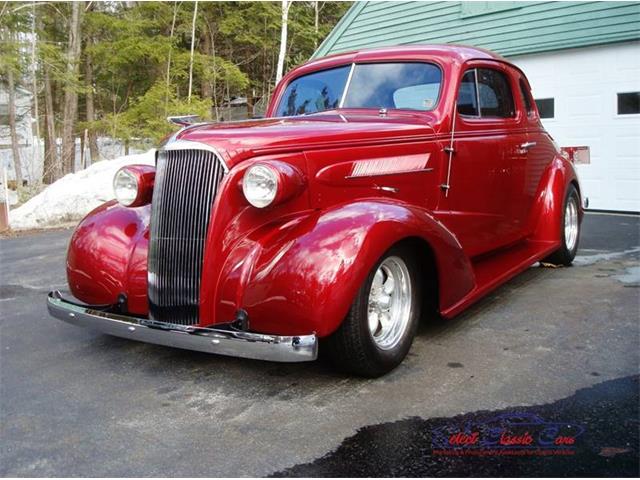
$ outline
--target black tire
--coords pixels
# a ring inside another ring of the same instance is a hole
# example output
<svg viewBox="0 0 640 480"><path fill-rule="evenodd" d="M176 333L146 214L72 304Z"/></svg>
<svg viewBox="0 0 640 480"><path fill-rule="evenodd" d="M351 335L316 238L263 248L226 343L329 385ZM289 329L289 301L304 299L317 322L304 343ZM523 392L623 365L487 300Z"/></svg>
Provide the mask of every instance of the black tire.
<svg viewBox="0 0 640 480"><path fill-rule="evenodd" d="M409 248L400 245L393 247L384 254L372 269L358 292L346 317L339 328L325 340L324 348L329 358L335 367L341 370L367 377L374 378L383 375L398 366L406 356L409 351L416 333L420 316L420 309L422 301L421 281L417 266L416 257ZM382 349L374 340L369 328L368 317L369 295L376 272L380 266L388 257L399 257L407 267L411 284L411 311L409 320L400 339L396 345L388 349Z"/></svg>
<svg viewBox="0 0 640 480"><path fill-rule="evenodd" d="M578 248L580 237L581 228L580 207L580 198L577 189L572 183L567 191L563 205L561 229L561 247L543 260L545 262L560 265L570 266L575 258ZM565 225L567 213L567 207L569 202L573 202L578 213L577 230L577 236L572 247L567 245L567 239L565 233Z"/></svg>

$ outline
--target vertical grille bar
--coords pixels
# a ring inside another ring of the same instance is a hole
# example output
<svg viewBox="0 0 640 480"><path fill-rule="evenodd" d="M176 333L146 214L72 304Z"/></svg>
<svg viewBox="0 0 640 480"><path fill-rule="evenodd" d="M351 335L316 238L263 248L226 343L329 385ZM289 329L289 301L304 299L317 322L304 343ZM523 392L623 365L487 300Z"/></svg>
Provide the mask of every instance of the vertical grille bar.
<svg viewBox="0 0 640 480"><path fill-rule="evenodd" d="M167 323L186 325L198 324L199 319L198 312L204 249L212 205L224 173L222 162L211 152L203 150L168 150L158 157L152 204L148 264L148 280L149 314L151 319Z"/></svg>

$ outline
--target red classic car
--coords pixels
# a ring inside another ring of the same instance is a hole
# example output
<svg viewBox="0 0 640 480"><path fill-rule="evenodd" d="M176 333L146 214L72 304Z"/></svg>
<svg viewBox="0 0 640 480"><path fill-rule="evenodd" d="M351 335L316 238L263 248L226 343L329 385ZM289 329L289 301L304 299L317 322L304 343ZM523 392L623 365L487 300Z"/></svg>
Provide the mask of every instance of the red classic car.
<svg viewBox="0 0 640 480"><path fill-rule="evenodd" d="M575 170L543 128L524 73L501 57L480 49L458 46L410 46L345 53L313 61L290 72L277 87L264 119L233 123L188 125L158 150L156 166L130 166L119 170L114 180L116 198L91 212L78 226L69 245L67 267L71 298L56 291L49 294L48 307L52 315L73 324L87 326L121 337L206 352L275 361L308 361L317 358L318 342L337 366L362 375L378 376L396 367L408 353L421 315L428 311L450 319L501 284L538 261L570 265L577 251L583 208Z"/></svg>

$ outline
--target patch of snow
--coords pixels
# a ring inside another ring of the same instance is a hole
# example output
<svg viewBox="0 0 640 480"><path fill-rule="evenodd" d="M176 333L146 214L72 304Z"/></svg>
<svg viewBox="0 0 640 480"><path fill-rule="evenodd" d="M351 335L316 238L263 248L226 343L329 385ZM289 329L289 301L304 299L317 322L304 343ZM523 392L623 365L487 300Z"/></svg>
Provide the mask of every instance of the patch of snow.
<svg viewBox="0 0 640 480"><path fill-rule="evenodd" d="M104 160L96 163L84 170L67 175L52 184L21 206L10 212L9 223L14 230L50 227L81 219L89 212L103 203L114 198L112 183L114 174L123 166L134 164L142 164L153 165L155 161L155 148L141 154L124 156L111 160Z"/></svg>
<svg viewBox="0 0 640 480"><path fill-rule="evenodd" d="M601 261L605 261L612 260L631 254L640 253L640 247L635 247L624 251L616 252L612 252L602 253L590 255L580 255L576 256L573 262L574 265L583 266L591 265Z"/></svg>
<svg viewBox="0 0 640 480"><path fill-rule="evenodd" d="M614 277L621 282L627 284L636 285L640 286L640 266L633 266L626 269L624 274Z"/></svg>

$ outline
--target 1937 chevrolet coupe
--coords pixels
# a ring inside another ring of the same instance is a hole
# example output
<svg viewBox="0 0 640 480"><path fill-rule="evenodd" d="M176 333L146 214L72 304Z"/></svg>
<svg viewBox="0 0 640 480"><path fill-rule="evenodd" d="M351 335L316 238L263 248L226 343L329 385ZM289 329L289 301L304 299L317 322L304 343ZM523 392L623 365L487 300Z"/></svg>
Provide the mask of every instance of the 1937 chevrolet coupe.
<svg viewBox="0 0 640 480"><path fill-rule="evenodd" d="M418 46L378 49L338 55L313 61L290 72L277 87L264 119L224 124L186 125L157 152L156 167L134 165L121 169L114 178L116 199L91 212L78 226L69 245L67 267L69 286L74 299L52 291L48 297L49 312L62 320L126 338L206 352L275 361L307 361L316 359L319 342L339 367L367 376L378 376L397 366L409 351L421 315L429 310L449 319L507 280L540 260L569 265L576 254L583 208L575 170L543 128L524 73L490 51L458 46Z"/></svg>

